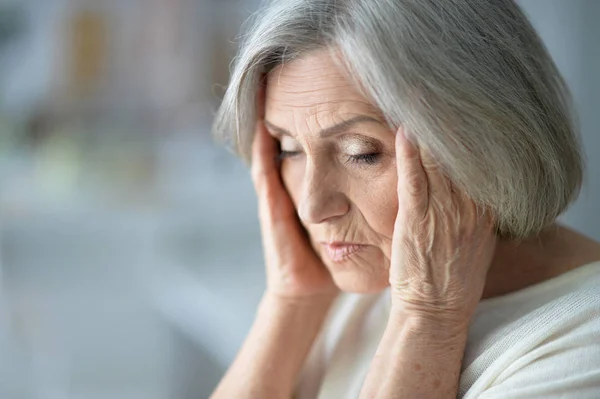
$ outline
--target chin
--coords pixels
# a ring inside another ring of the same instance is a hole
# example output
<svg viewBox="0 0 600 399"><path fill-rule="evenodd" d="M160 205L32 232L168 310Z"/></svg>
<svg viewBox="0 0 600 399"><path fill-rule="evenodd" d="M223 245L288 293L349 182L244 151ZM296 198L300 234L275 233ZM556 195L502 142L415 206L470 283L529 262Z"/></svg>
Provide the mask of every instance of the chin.
<svg viewBox="0 0 600 399"><path fill-rule="evenodd" d="M374 293L379 292L389 287L389 266L386 259L379 253L370 253L342 262L334 262L330 260L325 262L337 287L342 291L352 293Z"/></svg>
<svg viewBox="0 0 600 399"><path fill-rule="evenodd" d="M351 293L362 293L364 294L381 292L389 286L388 278L384 279L373 278L373 276L366 275L362 273L336 273L333 277L335 284L341 291Z"/></svg>

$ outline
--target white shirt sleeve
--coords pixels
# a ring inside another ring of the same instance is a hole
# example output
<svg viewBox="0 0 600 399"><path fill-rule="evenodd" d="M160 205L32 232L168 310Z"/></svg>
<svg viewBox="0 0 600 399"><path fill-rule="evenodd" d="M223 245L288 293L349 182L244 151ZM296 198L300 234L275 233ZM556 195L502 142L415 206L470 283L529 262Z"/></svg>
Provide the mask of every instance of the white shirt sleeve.
<svg viewBox="0 0 600 399"><path fill-rule="evenodd" d="M507 369L497 378L497 382L480 394L477 398L484 399L531 399L535 398L554 399L576 398L581 399L600 399L600 333L599 329L582 327L570 334L562 337L543 345L524 356Z"/></svg>
<svg viewBox="0 0 600 399"><path fill-rule="evenodd" d="M459 386L458 399L600 399L600 262L595 262L546 281L506 295L482 301L471 323ZM353 399L359 396L362 385L386 326L390 308L389 294L388 290L376 295L347 294L334 310L312 351L299 382L295 399Z"/></svg>
<svg viewBox="0 0 600 399"><path fill-rule="evenodd" d="M467 354L472 360L461 377L463 399L539 398L550 399L567 398L600 399L600 293L597 287L587 287L559 297L532 311L527 309L529 302L516 301L510 304L486 309L486 313L495 313L494 318L501 316L509 317L524 310L524 313L508 324L487 326L486 338L476 343L475 354Z"/></svg>

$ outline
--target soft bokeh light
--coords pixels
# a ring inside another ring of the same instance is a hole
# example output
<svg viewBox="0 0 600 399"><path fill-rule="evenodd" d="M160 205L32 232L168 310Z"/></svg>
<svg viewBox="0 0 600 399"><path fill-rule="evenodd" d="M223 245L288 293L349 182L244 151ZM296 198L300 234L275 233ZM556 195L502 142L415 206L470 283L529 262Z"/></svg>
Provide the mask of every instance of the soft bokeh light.
<svg viewBox="0 0 600 399"><path fill-rule="evenodd" d="M209 128L224 85L241 22L259 5L257 0L0 0L0 399L50 398L178 399L207 397L235 354L252 321L265 282L255 200L246 166L212 141ZM523 4L541 33L574 92L580 112L590 167L589 185L582 198L565 217L566 222L600 239L600 214L592 212L600 201L600 159L596 154L600 141L595 131L600 125L600 114L595 111L600 97L600 56L598 52L600 3L582 0L522 0Z"/></svg>
<svg viewBox="0 0 600 399"><path fill-rule="evenodd" d="M240 1L138 0L93 1L65 0L0 1L0 245L0 398L205 398L232 355L253 315L253 302L263 287L252 187L242 164L212 142L209 128L228 69L240 24L258 4ZM253 248L246 265L231 249ZM226 300L227 290L244 292L247 301ZM214 293L213 288L223 285L224 269L231 283ZM210 342L217 329L225 330Z"/></svg>

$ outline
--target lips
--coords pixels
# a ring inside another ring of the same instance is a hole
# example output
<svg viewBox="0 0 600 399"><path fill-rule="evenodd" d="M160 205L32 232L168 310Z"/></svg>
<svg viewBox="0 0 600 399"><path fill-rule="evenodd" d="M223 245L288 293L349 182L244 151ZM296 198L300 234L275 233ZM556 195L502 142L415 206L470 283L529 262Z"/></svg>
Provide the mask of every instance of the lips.
<svg viewBox="0 0 600 399"><path fill-rule="evenodd" d="M343 243L336 242L332 243L322 243L326 253L333 262L342 262L346 260L358 252L364 249L366 246L361 244L349 243Z"/></svg>

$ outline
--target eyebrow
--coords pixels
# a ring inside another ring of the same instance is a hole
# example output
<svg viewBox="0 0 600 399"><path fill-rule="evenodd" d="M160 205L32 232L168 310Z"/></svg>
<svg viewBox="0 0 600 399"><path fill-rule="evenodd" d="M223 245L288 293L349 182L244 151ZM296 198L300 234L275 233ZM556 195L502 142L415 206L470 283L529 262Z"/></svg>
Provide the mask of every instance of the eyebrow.
<svg viewBox="0 0 600 399"><path fill-rule="evenodd" d="M323 129L319 132L319 136L323 138L338 134L348 130L348 129L357 124L362 123L368 122L373 123L382 124L381 121L373 117L365 115L360 115L341 122L335 125ZM287 130L280 127L274 125L266 120L264 120L264 124L272 131L279 135L285 135L293 137L293 135Z"/></svg>

